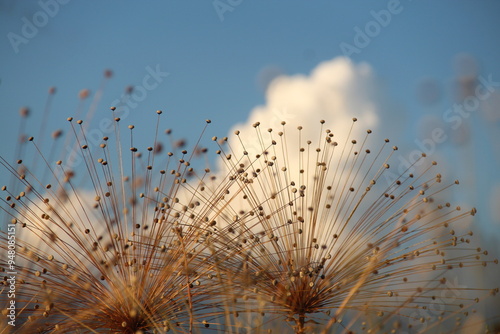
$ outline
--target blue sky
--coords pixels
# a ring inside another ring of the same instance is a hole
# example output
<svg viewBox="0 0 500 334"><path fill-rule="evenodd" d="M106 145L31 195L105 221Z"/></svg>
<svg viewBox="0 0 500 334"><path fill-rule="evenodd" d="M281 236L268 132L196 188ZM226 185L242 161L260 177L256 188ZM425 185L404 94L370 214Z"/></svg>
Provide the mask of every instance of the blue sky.
<svg viewBox="0 0 500 334"><path fill-rule="evenodd" d="M458 70L453 67L457 60L477 62L480 75L500 82L500 42L500 1L488 1L304 1L225 0L217 1L60 1L52 0L30 1L0 0L0 135L2 139L0 153L9 159L13 154L13 143L17 137L20 107L28 106L32 112L28 129L36 134L41 121L48 88L56 85L57 90L50 119L50 130L66 127L65 117L74 116L78 103L78 92L86 87L94 93L99 87L104 69L111 69L114 75L107 84L97 113L105 113L114 100L119 99L126 85L142 85L144 77L153 69L169 73L131 112L127 123L147 127L158 108L164 111L163 125L174 128L180 136L199 133L206 118L212 119L211 134L224 135L233 124L245 121L253 107L265 103L265 97L258 79L266 73L307 74L321 62L343 55L341 45L356 45L357 31L365 32L376 19L373 14L395 8L385 26L381 25L351 57L355 63L364 62L370 64L393 101L406 116L406 123L393 122L399 115L387 116L387 138L397 136L410 147L417 132L415 125L423 114L433 114L439 117L454 103L452 84ZM473 151L480 176L476 178L477 192L488 194L479 200L478 206L490 201L490 189L500 159L476 142L477 146ZM431 77L442 91L439 99L431 106L423 106L416 97L416 86L426 77ZM499 138L484 137L480 121L474 121L472 128L480 140L485 139L490 144ZM36 32L26 35L26 22L33 24L37 19L42 20ZM443 155L451 160L450 167L460 162L454 152L444 151ZM493 137L499 134L498 123L491 124ZM403 136L390 129L403 128ZM54 12L48 16L46 7Z"/></svg>
<svg viewBox="0 0 500 334"><path fill-rule="evenodd" d="M286 74L307 73L318 63L341 55L340 43L353 43L356 25L362 29L373 18L370 12L386 9L390 1L371 2L357 1L290 1L284 2L244 1L223 14L223 22L219 17L212 1L195 2L177 1L72 1L60 6L56 15L49 20L27 44L20 44L17 55L6 35L11 32L21 35L24 17L31 21L34 14L43 9L37 1L16 1L2 0L0 4L1 12L0 29L2 38L0 43L2 117L17 117L17 108L28 104L34 111L43 104L47 88L53 85L58 88L57 101L66 109L74 106L77 93L82 88L97 89L103 69L112 69L115 74L106 91L104 102L112 100L121 94L124 86L138 84L144 76L146 67L158 64L162 70L170 73L170 77L141 104L140 110L164 109L183 120L189 121L211 116L222 129L236 122L244 120L252 107L263 102L264 96L256 84L257 72L268 66L279 66ZM456 53L464 52L477 57L483 71L500 76L498 63L500 48L497 36L500 31L498 19L500 4L495 1L400 1L401 13L392 16L389 25L381 30L360 53L352 55L353 61L367 61L383 79L394 99L415 112L415 85L422 76L430 75L445 81L453 76L452 61Z"/></svg>

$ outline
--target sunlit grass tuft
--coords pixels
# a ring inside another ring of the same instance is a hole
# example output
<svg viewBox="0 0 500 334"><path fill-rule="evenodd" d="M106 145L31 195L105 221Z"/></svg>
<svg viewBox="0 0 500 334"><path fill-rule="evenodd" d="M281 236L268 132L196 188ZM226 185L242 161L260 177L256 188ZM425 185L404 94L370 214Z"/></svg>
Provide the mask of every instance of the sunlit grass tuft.
<svg viewBox="0 0 500 334"><path fill-rule="evenodd" d="M0 333L196 333L200 332L241 333L425 332L456 331L472 326L487 330L490 323L476 310L480 302L499 291L497 287L487 287L461 279L465 274L499 262L473 240L473 233L463 226L477 211L473 208L462 208L448 201L450 194L459 188L458 181L447 183L439 170L439 166L424 155L404 172L397 165L399 150L387 140L377 141L369 129L363 138L352 138L356 120L339 135L323 121L289 129L284 121L279 129L263 129L255 122L251 135L236 131L234 137L211 137L219 167L212 169L203 139L210 120L193 146L172 138L171 130L161 131L161 110L150 130L124 124L114 107L109 111L114 130L96 142L88 119L67 118L67 129L53 131L48 154L44 140L45 121L39 134L41 138L24 135L29 111L22 108L20 134L14 161L2 156L0 162L13 180L3 187L1 205L5 222L15 229L16 255L12 269L7 257L2 256L3 284L1 288L1 305L9 305L9 272L16 270L16 327L5 325ZM10 234L3 227L0 242L3 254L8 254ZM317 138L304 138L303 128L318 126ZM82 90L77 115L82 113L83 103L92 93ZM137 137L150 139L150 147L136 147ZM97 91L90 114L94 114L102 90ZM50 90L46 110L50 110L55 89ZM163 144L163 131L170 140Z"/></svg>
<svg viewBox="0 0 500 334"><path fill-rule="evenodd" d="M438 165L424 156L410 167L423 166L418 169L398 174L390 163L397 160L398 149L386 140L380 144L370 141L371 130L360 141L349 137L336 139L334 130L326 129L323 120L318 140L301 137L302 125L297 129L298 135L291 135L283 121L283 128L261 131L259 123L254 124L255 133L251 135L260 146L253 156L238 130L233 142L220 145L220 155L230 179L236 180L236 185L227 188L227 203L219 204L221 214L212 239L221 249L226 249L225 271L234 291L234 299L253 307L261 329L276 328L276 322L287 322L294 333L358 331L378 332L390 328L419 332L436 330L445 326L459 326L468 315L475 313L476 304L490 294L496 294L498 289L477 288L460 280L464 272L482 269L489 264L498 262L471 241L473 233L462 229L462 223L477 212L474 208L463 209L442 199L460 183L444 184L441 175L434 172ZM297 141L291 142L287 135Z"/></svg>

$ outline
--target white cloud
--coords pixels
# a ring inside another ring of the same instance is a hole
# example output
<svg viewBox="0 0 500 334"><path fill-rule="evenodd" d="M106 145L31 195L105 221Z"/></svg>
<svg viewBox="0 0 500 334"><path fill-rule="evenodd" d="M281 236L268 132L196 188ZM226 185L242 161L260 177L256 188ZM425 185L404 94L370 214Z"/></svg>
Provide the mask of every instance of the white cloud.
<svg viewBox="0 0 500 334"><path fill-rule="evenodd" d="M319 120L323 119L338 132L350 127L352 117L357 117L361 123L356 128L357 133L363 132L367 127L374 128L378 126L380 122L379 115L383 115L387 109L387 99L381 98L380 85L370 66L366 64L357 65L346 58L338 58L319 64L309 75L279 76L271 82L266 93L266 104L253 109L246 123L237 125L232 129L253 133L252 126L255 122L260 122L265 129L270 127L278 129L282 120L293 127L300 125L304 126L306 137L316 136Z"/></svg>
<svg viewBox="0 0 500 334"><path fill-rule="evenodd" d="M317 140L320 135L320 120L326 120L324 129L332 129L336 140L340 142L353 139L361 140L365 135L367 129L373 130L370 141L378 144L385 138L392 135L397 136L404 130L402 126L393 126L393 124L401 124L402 113L398 113L385 92L381 81L375 74L371 67L367 63L356 64L347 58L340 57L319 64L309 75L278 76L269 85L266 94L266 104L253 109L245 123L235 125L229 133L230 143L236 143L237 139L232 137L235 130L240 130L240 137L245 144L245 150L249 152L251 156L261 152L261 146L257 140L253 124L260 121L260 128L264 131L271 127L275 132L282 131L281 121L286 121L287 137L288 142L297 143L298 137L297 126L304 126L301 132L302 140ZM244 151L237 145L232 145L235 155L238 156ZM352 125L353 116L358 120L351 133L351 137L347 138ZM292 156L290 163L294 163Z"/></svg>

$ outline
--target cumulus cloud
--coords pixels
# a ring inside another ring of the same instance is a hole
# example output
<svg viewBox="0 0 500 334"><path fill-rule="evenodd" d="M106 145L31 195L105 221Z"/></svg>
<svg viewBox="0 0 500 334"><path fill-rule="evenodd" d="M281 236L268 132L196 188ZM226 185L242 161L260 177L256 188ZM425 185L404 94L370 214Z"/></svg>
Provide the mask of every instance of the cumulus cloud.
<svg viewBox="0 0 500 334"><path fill-rule="evenodd" d="M394 104L385 92L383 83L377 76L369 65L365 63L356 64L347 58L341 57L318 64L308 75L277 76L270 84L266 92L266 104L255 107L250 113L246 122L236 125L231 129L229 137L233 136L234 130L239 130L241 139L246 145L245 149L251 154L257 152L261 149L259 144L255 139L255 130L253 126L256 122L260 122L260 128L265 130L271 128L279 132L282 128L281 122L286 122L288 130L302 126L301 137L306 140L319 138L320 132L320 120L326 120L325 127L331 129L337 138L347 138L352 125L352 120L355 116L358 120L351 133L349 139L362 139L367 129L374 130L371 141L380 140L388 136L398 136L403 130L401 126L392 126L396 124L401 124L402 113L398 112ZM287 135L289 141L296 143L298 134L291 130ZM235 151L239 154L244 150Z"/></svg>
<svg viewBox="0 0 500 334"><path fill-rule="evenodd" d="M282 120L295 127L301 125L307 128L307 133L316 134L319 120L323 119L334 126L339 131L350 127L352 117L358 117L361 123L355 131L363 131L366 127L375 128L380 124L380 116L384 114L387 109L388 100L380 90L379 81L371 68L368 64L355 64L347 58L337 58L320 64L308 75L278 76L270 83L266 92L266 104L253 108L246 123L236 125L233 130L237 129L244 133L248 128L252 133L251 126L256 122L261 122L263 127L279 128Z"/></svg>

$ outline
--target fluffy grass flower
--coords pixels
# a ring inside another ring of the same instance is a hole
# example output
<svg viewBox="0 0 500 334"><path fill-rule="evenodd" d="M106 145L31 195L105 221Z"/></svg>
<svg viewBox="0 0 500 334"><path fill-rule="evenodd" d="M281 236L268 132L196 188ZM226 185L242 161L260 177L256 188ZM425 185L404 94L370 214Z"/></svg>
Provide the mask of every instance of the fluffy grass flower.
<svg viewBox="0 0 500 334"><path fill-rule="evenodd" d="M444 184L441 174L434 172L438 165L423 156L407 170L399 174L391 163L396 160L398 149L386 139L380 146L370 142L371 130L359 141L349 137L337 139L333 130L326 129L322 120L319 139L302 138L300 125L292 143L286 136L291 136L283 122L283 128L262 130L259 122L254 124L255 132L246 138L237 130L235 140L219 146L227 177L237 182L226 190L227 203L219 203L221 215L212 218L217 223L212 240L227 252L224 270L233 289L234 305L250 305L260 319L255 330L277 328L276 323L288 321L294 333L366 330L371 333L389 330L432 331L454 322L458 323L474 312L475 304L488 293L495 294L499 289L476 288L458 283L462 272L483 267L498 260L489 258L487 252L471 243L472 232L461 230L460 223L477 213L475 209L464 209L442 200L442 194L456 187L458 183ZM258 154L251 154L247 147L256 144Z"/></svg>
<svg viewBox="0 0 500 334"><path fill-rule="evenodd" d="M68 158L53 163L43 154L34 138L28 138L27 153L31 148L48 172L32 172L37 166L28 166L21 159L14 166L2 157L2 165L14 175L22 190L15 193L7 186L3 187L2 207L16 231L16 257L11 268L7 259L2 257L2 269L5 273L2 295L3 302L8 304L7 293L9 272L16 272L16 327L5 327L20 333L49 332L80 333L134 333L193 332L210 326L217 317L218 286L205 277L215 273L215 264L199 241L201 234L194 224L196 220L186 214L188 206L192 207L200 203L182 203L178 196L189 178L205 178L209 173L208 169L199 176L189 163L195 152L189 153L176 141L171 152L165 152L158 139L159 119L156 125L153 145L144 150L144 154L134 146L134 126L129 126L130 149L122 148L120 118L114 115L115 133L112 137L103 137L98 147L91 147L83 121L68 118L75 142ZM9 236L4 231L1 238L1 250L7 254L9 247ZM77 157L84 172L80 176L77 171ZM39 175L47 175L42 182ZM195 147L192 151L204 151Z"/></svg>

